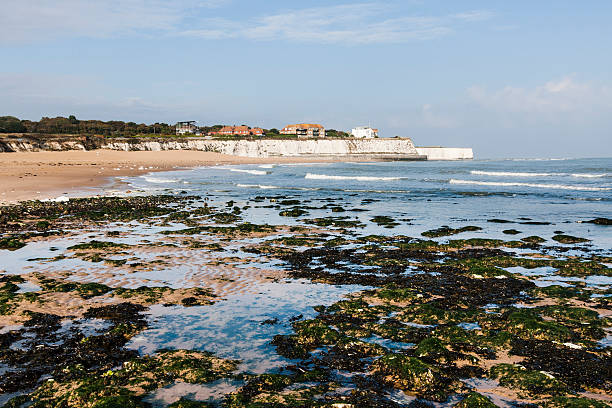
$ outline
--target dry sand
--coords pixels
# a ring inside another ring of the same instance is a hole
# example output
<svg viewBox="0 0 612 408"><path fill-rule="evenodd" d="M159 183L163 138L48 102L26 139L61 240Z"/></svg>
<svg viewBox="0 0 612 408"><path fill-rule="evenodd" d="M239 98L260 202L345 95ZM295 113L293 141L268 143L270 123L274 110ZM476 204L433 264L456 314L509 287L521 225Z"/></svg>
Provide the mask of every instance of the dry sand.
<svg viewBox="0 0 612 408"><path fill-rule="evenodd" d="M136 176L155 171L168 171L173 169L224 164L249 164L338 161L338 158L305 158L301 157L289 158L251 158L225 155L213 152L191 151L138 151L132 152L105 150L95 150L91 151L81 151L0 153L0 204L14 203L23 200L55 198L63 194L88 193L83 195L94 195L103 193L102 186L112 186L114 176Z"/></svg>

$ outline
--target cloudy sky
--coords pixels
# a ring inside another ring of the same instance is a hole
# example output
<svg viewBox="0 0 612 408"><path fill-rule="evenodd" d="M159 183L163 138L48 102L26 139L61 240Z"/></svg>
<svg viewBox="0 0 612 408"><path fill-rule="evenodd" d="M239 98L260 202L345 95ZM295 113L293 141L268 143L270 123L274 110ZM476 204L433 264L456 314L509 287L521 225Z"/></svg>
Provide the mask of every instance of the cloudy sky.
<svg viewBox="0 0 612 408"><path fill-rule="evenodd" d="M79 118L144 122L196 120L203 124L246 124L269 128L302 121L323 123L328 128L345 129L370 123L380 129L382 136L409 136L419 145L472 146L479 157L587 157L612 155L612 2L607 0L580 2L571 0L527 1L384 0L359 2L344 0L1 0L0 9L0 114L36 120L43 116L75 115Z"/></svg>

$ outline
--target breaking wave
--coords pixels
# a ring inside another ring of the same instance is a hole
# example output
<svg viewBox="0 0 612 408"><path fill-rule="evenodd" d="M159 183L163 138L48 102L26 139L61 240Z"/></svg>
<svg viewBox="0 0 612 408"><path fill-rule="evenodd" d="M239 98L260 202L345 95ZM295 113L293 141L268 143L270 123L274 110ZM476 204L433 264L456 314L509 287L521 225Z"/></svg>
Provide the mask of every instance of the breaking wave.
<svg viewBox="0 0 612 408"><path fill-rule="evenodd" d="M520 177L539 177L554 176L557 174L551 173L543 173L521 172L505 172L499 171L501 172L491 171L482 171L474 170L469 173L476 175L499 176Z"/></svg>
<svg viewBox="0 0 612 408"><path fill-rule="evenodd" d="M547 189L578 190L576 191L610 191L612 188L599 187L576 186L557 184L539 184L531 183L509 182L496 182L478 181L468 180L452 179L448 182L451 184L476 185L489 186L497 186L520 187L542 188Z"/></svg>
<svg viewBox="0 0 612 408"><path fill-rule="evenodd" d="M527 172L515 172L493 171L485 171L473 170L469 172L474 175L494 176L505 177L539 177L562 176L570 176L578 178L600 178L607 177L609 173L570 173L572 174L564 173L549 173Z"/></svg>
<svg viewBox="0 0 612 408"><path fill-rule="evenodd" d="M268 174L268 172L261 170L256 170L238 169L228 169L232 172L247 173L247 174L256 175L264 175Z"/></svg>
<svg viewBox="0 0 612 408"><path fill-rule="evenodd" d="M610 175L607 173L596 174L586 173L574 173L570 176L581 178L600 178L607 177Z"/></svg>
<svg viewBox="0 0 612 408"><path fill-rule="evenodd" d="M403 179L400 177L385 177L363 176L334 176L319 174L307 173L304 179L325 180L344 180L367 181L390 181Z"/></svg>
<svg viewBox="0 0 612 408"><path fill-rule="evenodd" d="M237 184L237 187L246 188L250 188L269 189L278 189L282 187L271 185L249 184Z"/></svg>
<svg viewBox="0 0 612 408"><path fill-rule="evenodd" d="M147 182L152 183L158 184L167 183L175 183L179 181L175 179L163 178L162 178L147 176L142 176Z"/></svg>

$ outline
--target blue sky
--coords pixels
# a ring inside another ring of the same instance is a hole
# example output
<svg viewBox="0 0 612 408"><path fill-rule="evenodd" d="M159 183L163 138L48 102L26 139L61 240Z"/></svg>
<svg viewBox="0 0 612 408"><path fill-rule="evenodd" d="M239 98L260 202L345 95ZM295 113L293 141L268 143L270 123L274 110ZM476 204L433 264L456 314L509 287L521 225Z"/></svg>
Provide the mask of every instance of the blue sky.
<svg viewBox="0 0 612 408"><path fill-rule="evenodd" d="M279 128L290 122L318 122L329 128L344 129L369 123L381 129L381 136L409 136L419 145L472 146L479 157L571 157L612 156L612 1L402 1L152 0L3 0L0 6L0 115L12 115L27 119L74 114L79 118L144 122L197 120L202 124L244 124Z"/></svg>

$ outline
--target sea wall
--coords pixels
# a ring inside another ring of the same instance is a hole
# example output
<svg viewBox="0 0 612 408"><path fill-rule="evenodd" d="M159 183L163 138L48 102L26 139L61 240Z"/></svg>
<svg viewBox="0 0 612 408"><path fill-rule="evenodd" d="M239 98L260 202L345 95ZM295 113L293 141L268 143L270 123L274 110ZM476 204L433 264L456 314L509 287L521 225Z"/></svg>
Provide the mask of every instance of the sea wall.
<svg viewBox="0 0 612 408"><path fill-rule="evenodd" d="M474 158L474 156L472 148L455 148L433 147L416 147L416 150L420 156L421 155L427 156L427 160L470 160Z"/></svg>

